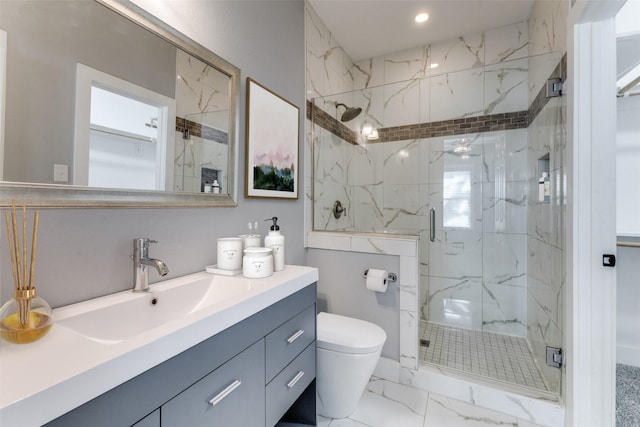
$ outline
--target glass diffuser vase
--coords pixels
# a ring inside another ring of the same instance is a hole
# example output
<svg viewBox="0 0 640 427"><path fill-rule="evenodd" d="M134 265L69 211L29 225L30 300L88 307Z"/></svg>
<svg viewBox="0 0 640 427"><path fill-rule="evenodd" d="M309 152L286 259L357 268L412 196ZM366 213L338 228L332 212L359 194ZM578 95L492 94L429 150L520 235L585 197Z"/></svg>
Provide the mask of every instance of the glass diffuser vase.
<svg viewBox="0 0 640 427"><path fill-rule="evenodd" d="M33 287L29 289L16 289L14 293L14 298L6 302L0 309L0 338L8 342L16 344L26 344L36 341L46 335L49 331L54 322L53 311L46 301L36 294L36 289Z"/></svg>

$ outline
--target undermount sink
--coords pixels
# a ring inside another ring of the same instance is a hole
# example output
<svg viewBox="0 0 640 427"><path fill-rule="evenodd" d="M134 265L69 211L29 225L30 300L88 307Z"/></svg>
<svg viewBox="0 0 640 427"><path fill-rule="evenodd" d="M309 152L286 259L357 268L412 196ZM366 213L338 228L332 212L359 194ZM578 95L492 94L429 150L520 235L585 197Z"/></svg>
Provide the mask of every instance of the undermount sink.
<svg viewBox="0 0 640 427"><path fill-rule="evenodd" d="M223 303L250 291L252 282L242 277L228 277L201 273L169 280L151 285L148 292L138 293L127 291L57 309L55 314L56 323L92 340L107 343L117 343L131 338L209 307Z"/></svg>

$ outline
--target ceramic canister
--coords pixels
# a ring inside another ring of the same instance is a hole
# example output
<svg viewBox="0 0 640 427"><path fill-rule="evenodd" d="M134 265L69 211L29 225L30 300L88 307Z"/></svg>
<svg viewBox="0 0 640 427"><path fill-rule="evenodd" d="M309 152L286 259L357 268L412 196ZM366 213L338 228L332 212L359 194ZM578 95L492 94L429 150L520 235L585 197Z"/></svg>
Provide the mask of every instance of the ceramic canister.
<svg viewBox="0 0 640 427"><path fill-rule="evenodd" d="M257 247L250 247L244 250L243 263L243 276L250 278L261 278L271 276L273 273L273 257L271 248Z"/></svg>
<svg viewBox="0 0 640 427"><path fill-rule="evenodd" d="M229 237L227 238L221 238L217 239L217 268L225 270L238 270L242 268L242 247L243 243L242 238L236 237Z"/></svg>
<svg viewBox="0 0 640 427"><path fill-rule="evenodd" d="M243 250L249 247L260 247L261 243L261 236L258 234L245 234L243 235L237 236L243 239Z"/></svg>

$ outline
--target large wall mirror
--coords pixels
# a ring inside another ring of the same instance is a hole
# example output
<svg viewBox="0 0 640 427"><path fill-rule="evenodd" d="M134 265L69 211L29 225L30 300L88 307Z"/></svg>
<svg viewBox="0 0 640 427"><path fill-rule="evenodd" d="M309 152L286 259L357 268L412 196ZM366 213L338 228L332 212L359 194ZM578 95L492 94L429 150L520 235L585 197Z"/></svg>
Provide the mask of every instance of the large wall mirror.
<svg viewBox="0 0 640 427"><path fill-rule="evenodd" d="M6 206L15 199L33 206L91 207L234 206L237 189L236 163L239 113L239 69L126 0L60 1L34 0L10 2L0 1L0 114L4 118L0 125L0 206Z"/></svg>

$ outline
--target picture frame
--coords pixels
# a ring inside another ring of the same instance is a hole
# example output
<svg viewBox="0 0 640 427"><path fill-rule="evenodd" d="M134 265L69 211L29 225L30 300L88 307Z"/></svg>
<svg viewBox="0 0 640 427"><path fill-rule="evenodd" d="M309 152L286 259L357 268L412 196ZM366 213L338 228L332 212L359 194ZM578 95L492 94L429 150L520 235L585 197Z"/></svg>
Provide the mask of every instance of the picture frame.
<svg viewBox="0 0 640 427"><path fill-rule="evenodd" d="M245 192L245 198L264 198L297 199L299 183L299 132L300 120L298 107L252 79L248 77L246 91L247 116L246 121L246 148L245 165L246 169Z"/></svg>

